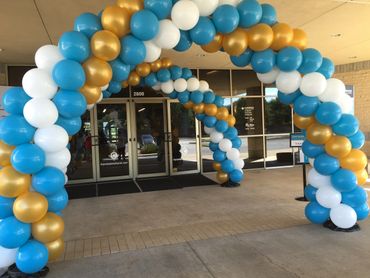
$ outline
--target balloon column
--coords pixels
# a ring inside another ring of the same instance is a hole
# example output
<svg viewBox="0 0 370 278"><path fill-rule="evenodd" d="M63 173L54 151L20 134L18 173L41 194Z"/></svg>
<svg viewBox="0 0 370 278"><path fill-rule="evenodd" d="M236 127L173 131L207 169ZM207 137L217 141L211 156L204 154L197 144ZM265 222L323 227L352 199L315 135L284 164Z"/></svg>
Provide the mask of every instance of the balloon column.
<svg viewBox="0 0 370 278"><path fill-rule="evenodd" d="M23 88L11 88L3 97L4 108L10 114L0 122L0 195L0 254L0 267L16 262L17 267L24 273L35 273L62 254L64 246L62 238L64 227L61 212L67 205L68 197L63 185L67 182L66 169L72 157L67 147L69 138L81 129L81 115L103 99L120 92L123 87L141 85L153 87L193 110L211 139L209 147L213 152L214 168L221 183L229 181L239 183L243 178L244 161L240 157L241 141L235 128L235 119L224 105L224 99L213 92L206 81L198 80L189 69L176 66L167 58L160 59L162 49L173 49L180 52L188 50L194 43L200 45L204 51L211 53L221 51L228 53L233 64L239 67L251 65L262 83L276 83L281 101L294 106L294 123L306 132L307 139L303 147L305 154L314 160L314 168L309 174L310 185L307 194L312 202L306 208L306 216L314 223L323 223L329 218L340 228L349 228L358 220L365 219L370 211L366 203L367 194L360 186L366 181L367 173L364 169L367 163L365 154L359 150L364 143L364 135L359 131L357 118L349 114L348 100L343 83L332 77L335 67L330 60L321 56L320 51L307 47L307 37L303 30L294 29L285 23L278 22L275 9L269 4L260 4L254 0L117 0L116 5L109 5L98 15L84 13L76 18L73 30L62 35L57 46L45 45L36 52L35 59L37 67L27 72L23 78Z"/></svg>

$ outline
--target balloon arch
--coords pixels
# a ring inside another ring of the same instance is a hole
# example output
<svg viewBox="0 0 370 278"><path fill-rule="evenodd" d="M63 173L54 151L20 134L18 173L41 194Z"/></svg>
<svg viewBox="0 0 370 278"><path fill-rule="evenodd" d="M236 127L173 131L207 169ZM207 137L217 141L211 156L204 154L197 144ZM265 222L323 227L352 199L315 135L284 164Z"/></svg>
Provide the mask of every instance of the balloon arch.
<svg viewBox="0 0 370 278"><path fill-rule="evenodd" d="M309 185L305 193L310 202L305 209L306 216L312 223L321 224L330 219L339 228L349 228L368 216L367 194L361 187L367 180L367 157L360 149L364 143L364 135L359 129L359 122L350 112L351 106L342 81L332 78L334 66L330 59L324 58L317 49L307 48L306 32L277 21L275 7L252 0L118 0L116 4L107 7L98 15L83 13L75 21L74 30L62 34L58 46L45 45L36 52L35 59L37 67L27 72L23 78L23 88L12 88L4 94L3 103L8 116L0 122L0 198L0 268L14 263L23 273L35 273L63 253L64 247L62 236L65 227L60 213L67 205L68 197L64 187L67 181L66 169L72 158L67 146L70 137L81 129L81 115L101 100L121 91L122 87L144 85L160 90L171 98L179 100L186 108L194 111L198 120L203 122L205 131L212 138L209 147L214 153L214 165L219 182L240 182L243 178L244 161L240 157L239 149L242 143L234 126L235 119L224 105L224 99L210 90L207 82L198 80L189 69L176 66L167 58L160 59L162 48L185 52L194 42L210 53L221 51L228 53L233 64L239 67L251 66L262 83L269 84L275 83L279 91L280 102L294 106L294 124L305 132L306 138L302 148L313 166L308 176Z"/></svg>

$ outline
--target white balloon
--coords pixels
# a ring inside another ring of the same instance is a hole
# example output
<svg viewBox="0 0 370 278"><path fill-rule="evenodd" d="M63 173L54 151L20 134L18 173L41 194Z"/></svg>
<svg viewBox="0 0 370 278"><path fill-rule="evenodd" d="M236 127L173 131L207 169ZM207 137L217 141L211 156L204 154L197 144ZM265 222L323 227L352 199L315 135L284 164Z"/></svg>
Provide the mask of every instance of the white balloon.
<svg viewBox="0 0 370 278"><path fill-rule="evenodd" d="M104 85L106 86L101 87L101 90L104 91L108 89L109 85L109 84Z"/></svg>
<svg viewBox="0 0 370 278"><path fill-rule="evenodd" d="M315 159L313 158L309 158L309 165L310 163L311 167L314 167L314 163Z"/></svg>
<svg viewBox="0 0 370 278"><path fill-rule="evenodd" d="M180 31L172 21L167 19L166 19L159 21L159 31L155 38L153 40L154 44L163 49L171 49L175 47L178 44L180 40Z"/></svg>
<svg viewBox="0 0 370 278"><path fill-rule="evenodd" d="M58 111L55 105L51 100L44 98L35 98L28 101L24 107L23 112L25 118L29 124L37 128L42 128L47 127L53 125L57 121L58 117Z"/></svg>
<svg viewBox="0 0 370 278"><path fill-rule="evenodd" d="M200 83L198 79L194 77L193 77L187 80L187 90L191 92L194 91L198 90L200 85Z"/></svg>
<svg viewBox="0 0 370 278"><path fill-rule="evenodd" d="M65 184L67 184L69 180L68 176L65 174L64 173L65 180Z"/></svg>
<svg viewBox="0 0 370 278"><path fill-rule="evenodd" d="M46 157L46 161L45 166L48 166L57 168L63 171L66 169L69 164L71 160L71 156L70 151L66 148L65 148L60 151L56 152L49 152L45 153Z"/></svg>
<svg viewBox="0 0 370 278"><path fill-rule="evenodd" d="M158 83L152 87L155 91L157 91L161 90L161 83Z"/></svg>
<svg viewBox="0 0 370 278"><path fill-rule="evenodd" d="M199 20L199 11L198 7L194 2L186 0L181 0L175 3L173 7L171 13L171 18L174 24L181 30L187 31L195 27Z"/></svg>
<svg viewBox="0 0 370 278"><path fill-rule="evenodd" d="M204 132L209 135L213 133L215 130L215 128L210 128L206 126L204 126Z"/></svg>
<svg viewBox="0 0 370 278"><path fill-rule="evenodd" d="M34 140L35 144L39 146L40 148L46 152L56 152L61 150L66 147L69 141L69 137L68 134L65 129L57 125L53 125L43 128L37 129L34 136Z"/></svg>
<svg viewBox="0 0 370 278"><path fill-rule="evenodd" d="M64 168L60 170L65 174L67 173L68 169L67 167Z"/></svg>
<svg viewBox="0 0 370 278"><path fill-rule="evenodd" d="M224 137L222 133L215 131L213 131L210 135L211 142L215 143L219 143Z"/></svg>
<svg viewBox="0 0 370 278"><path fill-rule="evenodd" d="M219 149L224 152L227 152L232 149L232 144L231 140L227 139L228 138L224 138L219 144Z"/></svg>
<svg viewBox="0 0 370 278"><path fill-rule="evenodd" d="M96 103L100 103L103 99L103 93L100 93L100 96Z"/></svg>
<svg viewBox="0 0 370 278"><path fill-rule="evenodd" d="M245 165L245 163L243 159L239 158L239 159L233 161L234 167L237 169L243 169Z"/></svg>
<svg viewBox="0 0 370 278"><path fill-rule="evenodd" d="M229 5L236 6L242 1L240 0L219 0L219 6L228 4Z"/></svg>
<svg viewBox="0 0 370 278"><path fill-rule="evenodd" d="M182 92L186 91L187 87L187 81L185 79L181 78L177 79L174 83L174 89L178 92Z"/></svg>
<svg viewBox="0 0 370 278"><path fill-rule="evenodd" d="M309 172L307 178L308 184L312 185L313 187L318 188L329 186L332 186L331 182L331 178L330 176L326 176L319 174L313 167Z"/></svg>
<svg viewBox="0 0 370 278"><path fill-rule="evenodd" d="M92 111L95 106L95 104L89 104L91 105L87 105L87 110L91 111L91 109Z"/></svg>
<svg viewBox="0 0 370 278"><path fill-rule="evenodd" d="M8 249L1 246L0 247L0 268L6 268L15 263L18 249Z"/></svg>
<svg viewBox="0 0 370 278"><path fill-rule="evenodd" d="M333 208L339 205L341 202L342 196L341 198L341 193L335 189L331 186L323 186L318 189L316 193L316 198L318 203L322 206L326 208Z"/></svg>
<svg viewBox="0 0 370 278"><path fill-rule="evenodd" d="M218 0L191 0L197 5L199 12L200 16L208 16L214 13L214 12L218 6L219 2Z"/></svg>
<svg viewBox="0 0 370 278"><path fill-rule="evenodd" d="M325 90L319 97L320 101L325 102L335 102L345 94L345 84L340 80L335 78L331 78L327 80L327 85Z"/></svg>
<svg viewBox="0 0 370 278"><path fill-rule="evenodd" d="M351 207L345 204L341 204L331 209L330 214L330 218L334 224L338 227L343 229L347 229L352 227L356 224L357 220L357 215L355 210Z"/></svg>
<svg viewBox="0 0 370 278"><path fill-rule="evenodd" d="M57 85L52 78L50 73L45 70L35 68L30 70L23 76L22 83L23 88L28 95L33 98L46 98L50 99L54 97L58 89Z"/></svg>
<svg viewBox="0 0 370 278"><path fill-rule="evenodd" d="M238 149L234 148L230 149L232 150L227 151L226 155L228 159L234 161L240 158L240 151Z"/></svg>
<svg viewBox="0 0 370 278"><path fill-rule="evenodd" d="M340 98L336 102L340 107L342 111L342 113L347 114L352 114L354 111L354 106L353 99L347 94L345 94Z"/></svg>
<svg viewBox="0 0 370 278"><path fill-rule="evenodd" d="M288 72L284 72L280 71L276 80L276 86L279 91L283 93L289 94L293 93L299 89L300 88L301 80L301 76L299 72L297 71Z"/></svg>
<svg viewBox="0 0 370 278"><path fill-rule="evenodd" d="M144 61L147 62L153 62L159 59L160 56L162 51L160 47L159 47L152 41L144 41L144 43L146 50L146 56Z"/></svg>
<svg viewBox="0 0 370 278"><path fill-rule="evenodd" d="M161 84L161 91L166 94L169 94L173 92L174 90L174 85L172 80L170 80Z"/></svg>
<svg viewBox="0 0 370 278"><path fill-rule="evenodd" d="M315 97L319 96L323 94L326 88L327 84L326 78L320 73L315 72L304 75L301 82L300 89L302 93L303 94L309 97Z"/></svg>
<svg viewBox="0 0 370 278"><path fill-rule="evenodd" d="M271 84L275 82L280 72L280 70L276 67L274 67L273 70L267 73L261 74L262 73L257 73L257 76L260 81L265 84Z"/></svg>
<svg viewBox="0 0 370 278"><path fill-rule="evenodd" d="M60 52L58 46L52 45L44 45L37 50L35 56L35 62L38 68L46 71L50 73L51 74L54 67L57 63L64 59L65 59L61 53Z"/></svg>
<svg viewBox="0 0 370 278"><path fill-rule="evenodd" d="M209 89L209 85L207 81L202 80L200 81L199 82L199 91L204 92L208 91Z"/></svg>

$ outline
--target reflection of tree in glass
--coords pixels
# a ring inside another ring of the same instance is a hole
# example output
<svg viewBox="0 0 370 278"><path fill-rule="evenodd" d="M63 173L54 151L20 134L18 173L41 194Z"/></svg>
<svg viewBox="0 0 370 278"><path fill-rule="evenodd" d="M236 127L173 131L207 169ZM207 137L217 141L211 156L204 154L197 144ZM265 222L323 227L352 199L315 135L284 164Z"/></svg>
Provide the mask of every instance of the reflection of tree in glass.
<svg viewBox="0 0 370 278"><path fill-rule="evenodd" d="M273 99L269 101L265 101L265 123L266 133L291 133L291 110L290 106L283 104L277 99Z"/></svg>
<svg viewBox="0 0 370 278"><path fill-rule="evenodd" d="M179 137L194 138L195 136L195 120L194 113L190 110L185 109L181 104L173 103L171 105L171 127L172 129L177 128L179 129Z"/></svg>

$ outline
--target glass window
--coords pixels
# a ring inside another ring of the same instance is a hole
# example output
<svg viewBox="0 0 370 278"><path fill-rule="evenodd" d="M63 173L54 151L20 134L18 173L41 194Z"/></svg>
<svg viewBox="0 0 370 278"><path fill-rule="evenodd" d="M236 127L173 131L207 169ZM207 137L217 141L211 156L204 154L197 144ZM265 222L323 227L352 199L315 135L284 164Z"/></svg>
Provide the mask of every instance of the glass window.
<svg viewBox="0 0 370 278"><path fill-rule="evenodd" d="M134 98L151 97L151 98L155 97L155 98L159 97L163 97L163 93L160 91L154 90L153 88L146 86L134 86L136 87L131 87L131 96Z"/></svg>
<svg viewBox="0 0 370 278"><path fill-rule="evenodd" d="M266 166L271 167L286 166L293 165L293 150L290 146L290 139L289 135L285 136L266 136Z"/></svg>
<svg viewBox="0 0 370 278"><path fill-rule="evenodd" d="M240 135L256 135L263 134L262 121L262 98L258 97L254 98L233 98L233 112L236 119L236 122L235 126L238 130Z"/></svg>
<svg viewBox="0 0 370 278"><path fill-rule="evenodd" d="M233 70L232 73L232 92L233 96L260 96L261 94L261 84L257 77L256 73L254 71L246 70Z"/></svg>
<svg viewBox="0 0 370 278"><path fill-rule="evenodd" d="M243 143L240 149L241 154L241 158L244 159L245 165L244 169L263 168L264 166L264 150L263 145L264 145L262 136L258 137L243 137L241 138Z"/></svg>
<svg viewBox="0 0 370 278"><path fill-rule="evenodd" d="M224 96L230 96L230 71L228 70L200 70L199 73L199 79L201 80L205 80L209 83L210 87L217 95Z"/></svg>

